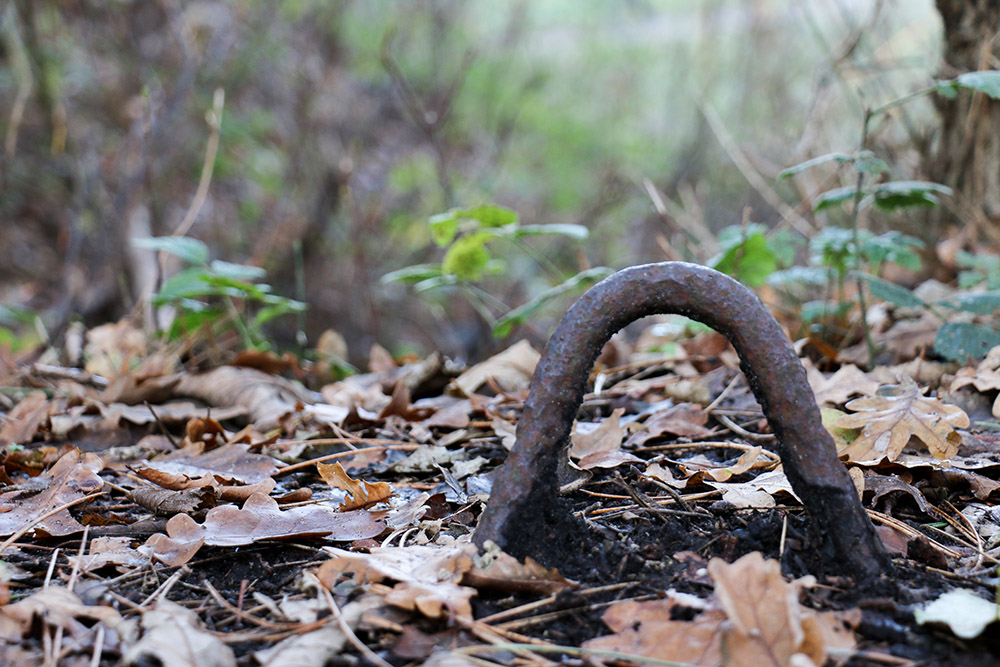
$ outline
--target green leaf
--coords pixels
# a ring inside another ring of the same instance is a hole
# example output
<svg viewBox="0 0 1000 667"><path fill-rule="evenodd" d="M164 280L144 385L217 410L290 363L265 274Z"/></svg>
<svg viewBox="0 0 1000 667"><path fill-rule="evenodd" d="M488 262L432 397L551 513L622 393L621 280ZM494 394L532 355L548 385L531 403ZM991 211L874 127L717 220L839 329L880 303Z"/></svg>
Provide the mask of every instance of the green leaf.
<svg viewBox="0 0 1000 667"><path fill-rule="evenodd" d="M306 304L296 300L281 298L281 300L259 310L254 317L254 324L258 327L275 318L287 314L303 312L306 310Z"/></svg>
<svg viewBox="0 0 1000 667"><path fill-rule="evenodd" d="M414 291L420 293L444 287L448 287L457 285L459 281L457 277L453 275L439 275L422 280L414 285Z"/></svg>
<svg viewBox="0 0 1000 667"><path fill-rule="evenodd" d="M922 240L903 234L897 231L891 231L877 236L869 236L861 240L861 254L876 265L886 261L890 261L915 271L921 267L921 259L919 254L912 249L925 246Z"/></svg>
<svg viewBox="0 0 1000 667"><path fill-rule="evenodd" d="M141 238L132 240L133 245L140 248L158 251L163 251L178 257L188 264L204 264L208 262L209 256L209 250L206 244L194 238L179 236L167 236L163 237Z"/></svg>
<svg viewBox="0 0 1000 667"><path fill-rule="evenodd" d="M889 171L889 167L887 163L870 151L862 151L854 160L855 169L859 172L870 175L876 176L882 173Z"/></svg>
<svg viewBox="0 0 1000 667"><path fill-rule="evenodd" d="M434 215L429 220L430 231L433 242L440 247L444 247L452 242L458 230L458 219L455 215L454 211Z"/></svg>
<svg viewBox="0 0 1000 667"><path fill-rule="evenodd" d="M560 235L572 238L578 240L585 240L589 235L589 229L583 225L552 223L554 224L536 225L527 225L518 227L510 231L509 235L515 238L519 238L524 236L543 235Z"/></svg>
<svg viewBox="0 0 1000 667"><path fill-rule="evenodd" d="M927 308L928 304L914 295L911 291L895 284L874 276L865 274L858 274L859 278L868 284L870 290L873 295L881 299L902 307L920 307Z"/></svg>
<svg viewBox="0 0 1000 667"><path fill-rule="evenodd" d="M215 295L226 296L243 299L262 300L270 296L271 286L263 283L253 283L213 274L205 276L205 282L215 288Z"/></svg>
<svg viewBox="0 0 1000 667"><path fill-rule="evenodd" d="M942 356L949 360L963 362L969 357L977 361L983 359L990 349L1000 344L1000 332L988 327L959 322L947 322L940 327L935 337L934 348Z"/></svg>
<svg viewBox="0 0 1000 667"><path fill-rule="evenodd" d="M518 222L518 216L516 212L510 209L493 204L458 210L454 212L455 218L460 218L476 220L484 227L492 228L509 226Z"/></svg>
<svg viewBox="0 0 1000 667"><path fill-rule="evenodd" d="M957 85L963 88L980 92L994 99L1000 99L1000 71L996 70L987 70L963 73L956 78Z"/></svg>
<svg viewBox="0 0 1000 667"><path fill-rule="evenodd" d="M786 269L772 273L767 279L767 283L773 286L786 288L794 286L808 286L812 287L825 285L827 281L827 275L825 270L820 267L793 266Z"/></svg>
<svg viewBox="0 0 1000 667"><path fill-rule="evenodd" d="M27 325L32 323L36 315L32 310L16 306L9 306L0 304L0 324L7 326Z"/></svg>
<svg viewBox="0 0 1000 667"><path fill-rule="evenodd" d="M384 284L395 282L414 283L438 277L442 275L441 265L437 264L419 264L409 266L386 274L381 277L380 281Z"/></svg>
<svg viewBox="0 0 1000 667"><path fill-rule="evenodd" d="M215 288L207 282L208 274L205 268L199 267L191 267L175 274L166 280L157 294L154 298L154 302L158 305L172 303L185 298L194 298L211 295L216 292Z"/></svg>
<svg viewBox="0 0 1000 667"><path fill-rule="evenodd" d="M240 281L254 281L262 279L266 276L266 270L260 267L242 264L236 264L219 260L213 260L209 267L211 273L217 277Z"/></svg>
<svg viewBox="0 0 1000 667"><path fill-rule="evenodd" d="M819 156L805 161L789 167L781 171L778 175L778 179L784 179L813 167L833 161L843 164L852 160L850 155L843 153L836 152Z"/></svg>
<svg viewBox="0 0 1000 667"><path fill-rule="evenodd" d="M831 208L853 199L857 191L856 187L852 186L846 186L827 191L822 193L815 198L813 202L813 210L817 212Z"/></svg>
<svg viewBox="0 0 1000 667"><path fill-rule="evenodd" d="M595 267L579 273L560 284L550 288L518 307L510 311L498 319L492 329L494 337L501 338L507 336L514 327L524 322L548 302L560 295L579 288L588 286L612 274L614 270L606 267Z"/></svg>
<svg viewBox="0 0 1000 667"><path fill-rule="evenodd" d="M892 181L876 185L870 193L874 198L874 205L883 210L892 210L912 206L935 206L939 203L938 194L949 196L953 193L950 187L938 183L921 181Z"/></svg>
<svg viewBox="0 0 1000 667"><path fill-rule="evenodd" d="M945 80L935 82L935 91L947 99L954 99L957 95L959 85L956 80Z"/></svg>
<svg viewBox="0 0 1000 667"><path fill-rule="evenodd" d="M495 235L487 232L476 232L462 237L455 241L449 248L442 261L442 269L444 273L451 274L462 280L477 280L482 277L484 269L492 257L484 244Z"/></svg>
<svg viewBox="0 0 1000 667"><path fill-rule="evenodd" d="M729 275L752 287L760 287L777 268L777 259L768 242L761 225L748 225L746 231L739 227L732 227L722 230L719 235L719 242L724 251L707 262L710 267Z"/></svg>
<svg viewBox="0 0 1000 667"><path fill-rule="evenodd" d="M989 291L987 292L981 292L965 294L960 294L939 303L939 305L956 310L980 314L993 314L1000 309L1000 291Z"/></svg>

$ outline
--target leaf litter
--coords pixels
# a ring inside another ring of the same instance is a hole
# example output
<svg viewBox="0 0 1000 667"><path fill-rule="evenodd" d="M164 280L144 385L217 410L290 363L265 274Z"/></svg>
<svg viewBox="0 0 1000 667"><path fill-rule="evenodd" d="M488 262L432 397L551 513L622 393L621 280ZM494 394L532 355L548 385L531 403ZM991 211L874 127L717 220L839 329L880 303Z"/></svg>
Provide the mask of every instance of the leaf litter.
<svg viewBox="0 0 1000 667"><path fill-rule="evenodd" d="M649 352L663 335L616 342L617 368L596 368L598 391L587 396L572 437L569 459L590 472L567 497L587 523L595 551L560 555L554 567L519 561L493 547L480 554L468 541L489 490L488 472L509 450L538 353L524 341L465 371L436 355L399 363L382 348L373 347L371 372L325 383L295 359L243 355L240 364L194 373L127 324L94 332L85 369L45 370L51 380L25 388L0 423L4 467L0 479L0 663L29 664L61 638L63 651L105 664L137 664L152 657L166 664L321 664L347 651L375 660L445 663L536 661L561 648L641 664L641 656L699 664L822 664L847 658L889 665L909 655L931 659L959 652L991 651L985 630L997 617L990 597L1000 556L999 453L993 433L972 430L965 412L941 398L947 389L980 392L992 403L999 347L979 365L941 378L937 398L905 374L887 389L883 376L845 364L832 374L807 368L818 401L841 412L829 427L843 437L842 455L903 576L914 581L913 589L889 601L822 573L821 544L815 543L733 361L714 334L687 340L669 356ZM710 349L717 365L700 373L684 356ZM889 640L874 627L904 627L910 646ZM955 635L946 642L927 632L935 626ZM193 647L185 659L170 647Z"/></svg>

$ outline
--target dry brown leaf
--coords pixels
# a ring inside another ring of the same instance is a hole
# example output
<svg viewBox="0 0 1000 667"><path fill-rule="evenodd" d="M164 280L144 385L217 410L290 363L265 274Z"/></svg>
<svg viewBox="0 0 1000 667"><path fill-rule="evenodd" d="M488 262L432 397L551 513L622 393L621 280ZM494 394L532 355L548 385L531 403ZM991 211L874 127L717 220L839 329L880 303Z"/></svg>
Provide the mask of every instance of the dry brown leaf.
<svg viewBox="0 0 1000 667"><path fill-rule="evenodd" d="M577 583L566 579L554 568L546 568L529 557L522 563L514 557L501 551L493 542L487 542L485 554L476 558L476 566L464 573L460 583L479 589L484 588L512 592L524 592L542 595L549 595L571 588L579 587Z"/></svg>
<svg viewBox="0 0 1000 667"><path fill-rule="evenodd" d="M44 392L36 391L30 393L15 405L5 417L3 425L0 429L0 444L25 444L33 441L40 426L48 419L50 412L49 400Z"/></svg>
<svg viewBox="0 0 1000 667"><path fill-rule="evenodd" d="M93 453L84 454L74 449L65 454L46 472L30 481L30 489L11 489L0 495L0 535L10 535L21 530L27 525L34 524L34 531L54 536L62 536L81 531L83 527L70 513L68 509L64 509L36 523L37 518L64 504L83 497L102 488L104 483L98 474L104 467L103 461ZM39 489L43 489L34 495L28 494Z"/></svg>
<svg viewBox="0 0 1000 667"><path fill-rule="evenodd" d="M585 642L582 647L593 650L607 650L694 665L715 667L721 663L719 635L720 626L725 622L725 615L721 609L713 608L705 609L691 621L672 620L675 607L686 608L684 604L672 598L641 602L629 601L613 604L601 618L615 634L596 638Z"/></svg>
<svg viewBox="0 0 1000 667"><path fill-rule="evenodd" d="M765 559L759 552L753 552L730 564L719 558L713 558L708 565L708 571L715 583L715 594L722 605L730 622L722 631L721 650L725 664L733 666L789 665L793 655L800 653L806 648L813 652L808 655L814 665L822 665L825 658L822 637L811 637L807 646L803 619L807 613L798 605L798 588L783 579L779 562Z"/></svg>
<svg viewBox="0 0 1000 667"><path fill-rule="evenodd" d="M250 444L229 444L206 452L200 443L195 443L183 449L151 461L144 461L132 467L136 474L165 488L180 489L203 486L203 483L193 481L209 476L222 484L256 484L271 478L278 469L273 458L249 452Z"/></svg>
<svg viewBox="0 0 1000 667"><path fill-rule="evenodd" d="M466 544L461 546L439 547L416 545L403 547L373 548L368 554L351 552L330 547L326 549L331 555L331 559L321 565L316 576L325 587L332 588L342 573L352 573L357 581L379 582L388 579L398 582L385 599L390 604L408 609L414 609L431 618L453 614L468 619L472 619L471 597L477 593L474 588L460 585L463 574L474 567L473 556L477 550L473 545Z"/></svg>
<svg viewBox="0 0 1000 667"><path fill-rule="evenodd" d="M684 402L656 412L649 416L628 439L628 447L637 447L649 440L667 435L673 435L690 438L707 436L713 432L705 426L708 416L700 404L688 402Z"/></svg>
<svg viewBox="0 0 1000 667"><path fill-rule="evenodd" d="M88 545L88 553L81 556L68 554L67 559L73 567L77 567L83 572L89 572L108 565L120 566L121 570L143 567L149 563L148 556L131 547L134 537L108 537L95 537Z"/></svg>
<svg viewBox="0 0 1000 667"><path fill-rule="evenodd" d="M595 427L589 424L578 423L571 436L572 445L569 451L569 456L575 459L581 459L589 455L601 452L612 452L620 449L624 436L624 429L619 422L624 412L624 408L617 408Z"/></svg>
<svg viewBox="0 0 1000 667"><path fill-rule="evenodd" d="M472 394L491 379L503 390L512 393L519 391L527 387L541 355L525 340L521 340L502 352L468 369L452 381L465 396Z"/></svg>
<svg viewBox="0 0 1000 667"><path fill-rule="evenodd" d="M737 507L770 507L775 505L774 496L779 493L787 493L794 496L790 483L782 470L779 469L763 473L745 483L719 482L708 479L703 480L705 484L723 491L723 500Z"/></svg>
<svg viewBox="0 0 1000 667"><path fill-rule="evenodd" d="M200 524L186 514L177 514L166 523L166 534L152 535L140 549L170 566L178 566L187 562L203 544L218 546L239 546L262 540L320 537L341 541L371 538L382 532L385 524L373 518L367 511L337 512L321 505L309 505L281 510L275 500L261 494L254 494L247 500L242 509L230 505L213 508L207 513L204 523Z"/></svg>
<svg viewBox="0 0 1000 667"><path fill-rule="evenodd" d="M200 620L194 612L161 597L150 607L142 610L143 637L124 654L123 661L125 665L146 664L155 661L165 665L187 665L203 667L235 667L237 663L234 653L220 638L204 629Z"/></svg>
<svg viewBox="0 0 1000 667"><path fill-rule="evenodd" d="M1000 345L991 349L984 360L979 363L975 369L968 367L958 370L955 377L950 386L949 390L954 391L960 388L971 384L980 392L986 392L1000 389ZM1000 418L1000 396L999 394L992 405L992 416Z"/></svg>
<svg viewBox="0 0 1000 667"><path fill-rule="evenodd" d="M85 604L71 591L55 584L44 588L24 599L0 609L0 616L6 621L13 621L20 629L22 634L27 634L37 619L44 619L45 624L65 629L68 638L79 639L90 635L95 621L111 629L118 627L124 620L111 606ZM79 619L85 619L91 622L85 624Z"/></svg>
<svg viewBox="0 0 1000 667"><path fill-rule="evenodd" d="M836 405L842 404L854 395L872 395L877 391L879 384L853 364L845 364L829 377L824 376L820 371L810 366L807 370L807 378L816 398L817 404L821 405L825 404Z"/></svg>
<svg viewBox="0 0 1000 667"><path fill-rule="evenodd" d="M963 438L955 429L969 426L970 421L965 412L956 406L944 404L936 399L924 397L912 379L905 377L899 385L886 385L879 389L879 395L851 400L845 407L856 412L839 418L835 425L840 428L862 428L862 433L841 455L852 461L867 461L887 458L894 461L913 436L922 441L933 455L939 458L949 458L955 454Z"/></svg>
<svg viewBox="0 0 1000 667"><path fill-rule="evenodd" d="M85 368L88 372L108 378L114 378L124 371L127 371L129 362L137 362L145 355L147 348L147 337L145 332L128 319L123 319L118 322L101 325L88 330L86 337L87 341L84 348Z"/></svg>
<svg viewBox="0 0 1000 667"><path fill-rule="evenodd" d="M363 480L356 480L348 476L339 462L329 464L318 462L317 469L320 475L331 487L345 491L349 496L340 507L341 511L363 508L388 499L392 494L391 486L385 482L370 483Z"/></svg>
<svg viewBox="0 0 1000 667"><path fill-rule="evenodd" d="M283 417L300 409L305 405L315 402L314 396L300 385L280 377L266 374L255 369L224 366L203 373L195 374L181 373L174 391L178 394L196 397L215 407L241 407L246 409L251 420L258 429L265 431L275 426Z"/></svg>

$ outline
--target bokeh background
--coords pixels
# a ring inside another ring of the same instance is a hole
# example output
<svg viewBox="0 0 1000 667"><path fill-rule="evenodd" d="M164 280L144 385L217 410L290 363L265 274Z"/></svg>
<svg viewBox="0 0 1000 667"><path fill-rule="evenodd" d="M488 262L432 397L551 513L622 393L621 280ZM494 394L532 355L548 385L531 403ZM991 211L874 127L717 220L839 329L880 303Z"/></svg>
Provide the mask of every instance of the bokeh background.
<svg viewBox="0 0 1000 667"><path fill-rule="evenodd" d="M343 334L351 360L364 359L375 341L396 352L440 350L465 359L481 358L500 345L479 313L455 289L416 294L409 286L379 280L392 270L441 259L442 250L431 243L427 219L453 207L495 203L515 210L524 224L574 223L591 230L584 242L560 237L531 239L532 250L496 248L507 268L483 281L482 290L511 308L552 285L552 276L539 269L538 254L567 275L594 265L616 267L671 258L705 261L717 251L717 231L750 220L806 237L825 226L847 224L842 210L813 214L808 202L819 192L850 181L850 174L824 169L778 181L782 168L827 152L856 150L864 109L926 86L949 72L942 6L985 4L919 0L509 0L288 0L12 1L0 3L0 132L4 139L0 185L0 303L38 315L52 337L76 319L89 325L140 312L172 265L133 245L135 239L183 232L208 244L215 258L263 267L275 292L309 303L305 317L276 319L269 327L279 345L311 345L326 328ZM916 101L873 130L869 147L878 150L896 179L932 177L943 112L930 98ZM965 221L948 207L934 214L899 213L865 223L877 230L891 227L933 242ZM539 313L513 335L542 340L570 297ZM214 139L212 108L222 112Z"/></svg>

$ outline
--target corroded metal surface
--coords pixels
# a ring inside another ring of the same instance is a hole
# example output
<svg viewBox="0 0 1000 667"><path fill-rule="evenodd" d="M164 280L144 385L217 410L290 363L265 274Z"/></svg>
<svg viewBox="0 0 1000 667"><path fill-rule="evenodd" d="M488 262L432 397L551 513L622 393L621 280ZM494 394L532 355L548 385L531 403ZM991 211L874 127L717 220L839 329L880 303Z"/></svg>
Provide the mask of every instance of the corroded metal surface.
<svg viewBox="0 0 1000 667"><path fill-rule="evenodd" d="M681 262L669 262L632 267L618 272L591 288L570 308L549 341L533 377L514 448L495 476L491 497L473 537L479 546L490 539L515 556L530 555L545 562L546 546L556 537L545 530L568 518L556 494L556 467L586 389L589 373L605 342L617 331L640 317L669 313L680 314L703 323L726 335L740 356L741 367L778 441L778 452L791 485L816 525L829 535L843 570L864 580L889 570L891 563L861 504L851 479L837 457L834 442L824 427L804 370L783 330L753 293L737 281L709 268Z"/></svg>

